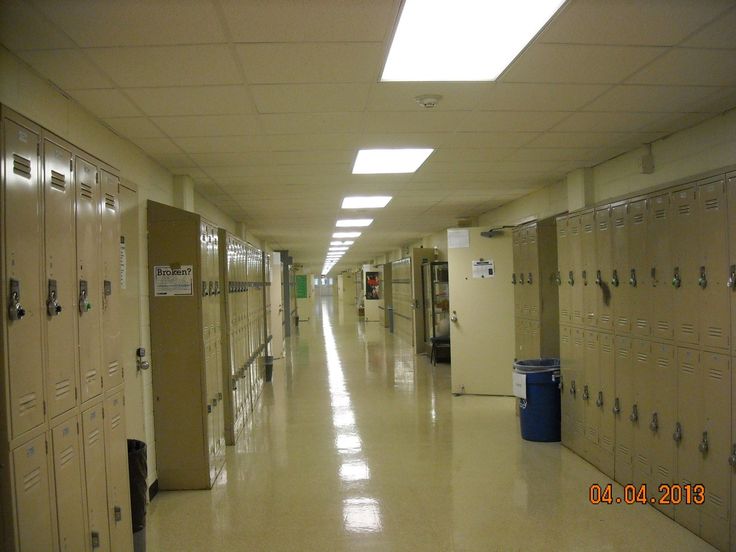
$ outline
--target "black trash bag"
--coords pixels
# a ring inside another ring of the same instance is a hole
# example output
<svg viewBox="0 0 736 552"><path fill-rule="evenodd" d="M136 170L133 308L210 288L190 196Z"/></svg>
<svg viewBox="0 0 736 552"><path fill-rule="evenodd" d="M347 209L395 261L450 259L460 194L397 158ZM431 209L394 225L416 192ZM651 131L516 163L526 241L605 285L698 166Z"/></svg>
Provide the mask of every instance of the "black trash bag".
<svg viewBox="0 0 736 552"><path fill-rule="evenodd" d="M148 490L147 481L147 448L144 442L131 439L127 439L130 488L132 528L134 534L145 528L145 522Z"/></svg>

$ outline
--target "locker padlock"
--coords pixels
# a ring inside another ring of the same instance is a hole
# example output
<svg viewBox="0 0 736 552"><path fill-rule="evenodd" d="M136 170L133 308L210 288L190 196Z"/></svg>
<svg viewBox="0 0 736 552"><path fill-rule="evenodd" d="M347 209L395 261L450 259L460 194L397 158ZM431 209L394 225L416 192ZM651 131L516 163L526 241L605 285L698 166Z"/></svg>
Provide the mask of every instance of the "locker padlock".
<svg viewBox="0 0 736 552"><path fill-rule="evenodd" d="M20 303L20 282L14 279L10 279L10 294L8 311L10 320L17 321L23 318L27 313Z"/></svg>
<svg viewBox="0 0 736 552"><path fill-rule="evenodd" d="M649 425L650 429L654 432L658 432L658 416L657 412L653 412L651 420Z"/></svg>
<svg viewBox="0 0 736 552"><path fill-rule="evenodd" d="M85 280L79 280L79 308L80 316L92 309L92 305L88 298L88 282Z"/></svg>
<svg viewBox="0 0 736 552"><path fill-rule="evenodd" d="M629 417L630 421L633 422L638 422L639 417L638 410L638 406L639 405L635 404L632 407L632 411Z"/></svg>
<svg viewBox="0 0 736 552"><path fill-rule="evenodd" d="M222 392L218 392L218 401L222 401L223 400L223 396Z"/></svg>
<svg viewBox="0 0 736 552"><path fill-rule="evenodd" d="M614 401L614 405L612 409L612 411L614 415L618 415L621 411L620 406L620 401L618 397L616 397Z"/></svg>
<svg viewBox="0 0 736 552"><path fill-rule="evenodd" d="M679 267L675 267L672 282L673 287L678 288L682 287L681 286L681 279L679 269Z"/></svg>
<svg viewBox="0 0 736 552"><path fill-rule="evenodd" d="M212 406L215 407L217 406L218 402L216 397L214 398L213 398L211 402L212 402Z"/></svg>
<svg viewBox="0 0 736 552"><path fill-rule="evenodd" d="M516 285L517 282L516 275L515 273L512 273L512 279L511 281L512 285Z"/></svg>
<svg viewBox="0 0 736 552"><path fill-rule="evenodd" d="M631 268L630 273L629 283L631 287L637 287L636 269Z"/></svg>
<svg viewBox="0 0 736 552"><path fill-rule="evenodd" d="M732 454L729 456L728 461L729 465L733 467L736 467L736 444L733 444L732 449Z"/></svg>
<svg viewBox="0 0 736 552"><path fill-rule="evenodd" d="M115 522L119 522L122 521L122 508L119 506L115 506L114 509L114 518Z"/></svg>
<svg viewBox="0 0 736 552"><path fill-rule="evenodd" d="M704 454L708 452L709 447L708 440L708 432L704 431L702 435L702 439L701 441L698 445L698 450L702 453Z"/></svg>
<svg viewBox="0 0 736 552"><path fill-rule="evenodd" d="M209 403L207 406L207 412L208 414L212 413L212 407Z"/></svg>
<svg viewBox="0 0 736 552"><path fill-rule="evenodd" d="M597 270L596 273L595 284L599 286L602 286L602 275L600 270Z"/></svg>
<svg viewBox="0 0 736 552"><path fill-rule="evenodd" d="M584 270L581 272L581 276L584 287L588 285L587 278L587 272L588 271Z"/></svg>
<svg viewBox="0 0 736 552"><path fill-rule="evenodd" d="M558 286L560 286L562 282L561 281L561 275L559 271L558 270L555 274L554 278L555 282Z"/></svg>
<svg viewBox="0 0 736 552"><path fill-rule="evenodd" d="M571 395L576 396L576 387L575 380L572 380L571 383L570 387L570 391L569 391Z"/></svg>
<svg viewBox="0 0 736 552"><path fill-rule="evenodd" d="M568 283L570 286L574 286L574 276L573 271L569 271L568 278Z"/></svg>
<svg viewBox="0 0 736 552"><path fill-rule="evenodd" d="M679 443L682 439L682 427L681 425L678 421L675 425L675 429L673 433L673 440L677 443Z"/></svg>
<svg viewBox="0 0 736 552"><path fill-rule="evenodd" d="M95 549L100 547L100 537L98 532L92 530L91 535L91 543L92 549Z"/></svg>
<svg viewBox="0 0 736 552"><path fill-rule="evenodd" d="M528 273L528 277L527 282L528 284L532 284L533 280L532 279L532 272Z"/></svg>
<svg viewBox="0 0 736 552"><path fill-rule="evenodd" d="M612 273L611 285L614 287L618 287L619 285L619 278L618 273L616 269L614 269Z"/></svg>
<svg viewBox="0 0 736 552"><path fill-rule="evenodd" d="M521 273L519 273L519 277L518 281L520 285L524 285L525 281L524 280L524 276L523 272Z"/></svg>
<svg viewBox="0 0 736 552"><path fill-rule="evenodd" d="M596 406L600 408L603 407L604 402L603 397L603 392L599 390L598 395L596 401Z"/></svg>
<svg viewBox="0 0 736 552"><path fill-rule="evenodd" d="M584 385L584 391L583 389L582 399L586 401L590 400L589 399L589 389L588 385Z"/></svg>
<svg viewBox="0 0 736 552"><path fill-rule="evenodd" d="M62 312L62 306L58 303L57 290L57 284L56 280L50 279L48 281L48 295L46 304L47 308L47 312L48 316L52 317L57 316Z"/></svg>
<svg viewBox="0 0 736 552"><path fill-rule="evenodd" d="M707 281L706 270L705 266L701 266L700 269L700 276L698 280L698 284L701 289L705 289L707 286Z"/></svg>
<svg viewBox="0 0 736 552"><path fill-rule="evenodd" d="M727 281L727 287L731 288L732 289L736 289L736 265L731 265L730 269L730 273L729 277Z"/></svg>

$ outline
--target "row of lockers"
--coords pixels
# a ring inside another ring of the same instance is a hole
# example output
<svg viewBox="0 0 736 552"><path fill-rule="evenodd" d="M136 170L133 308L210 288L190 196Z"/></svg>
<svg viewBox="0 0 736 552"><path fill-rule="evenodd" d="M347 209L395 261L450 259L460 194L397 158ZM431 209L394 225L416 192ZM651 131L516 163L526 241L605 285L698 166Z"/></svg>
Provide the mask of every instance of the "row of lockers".
<svg viewBox="0 0 736 552"><path fill-rule="evenodd" d="M736 328L731 322L736 315L736 303L733 307L736 276L736 174L730 173L557 218L559 268L555 276L559 285L560 323L611 331L619 335L657 338L685 345L727 351L736 343L732 335Z"/></svg>
<svg viewBox="0 0 736 552"><path fill-rule="evenodd" d="M393 309L394 332L398 335L412 343L414 338L413 321L413 309L414 309L412 289L411 283L412 279L412 269L411 258L408 257L391 263L391 305Z"/></svg>
<svg viewBox="0 0 736 552"><path fill-rule="evenodd" d="M562 443L622 484L647 485L648 499L661 497L660 484L704 484L706 502L702 505L655 505L666 514L722 550L728 550L731 513L731 488L736 460L732 431L732 363L729 355L676 346L671 343L614 335L610 333L564 325L561 329L562 407Z"/></svg>
<svg viewBox="0 0 736 552"><path fill-rule="evenodd" d="M2 129L2 271L3 352L0 362L2 404L0 479L0 547L7 551L76 550L131 551L132 538L120 351L119 306L120 302L118 177L113 169L15 113L3 108Z"/></svg>

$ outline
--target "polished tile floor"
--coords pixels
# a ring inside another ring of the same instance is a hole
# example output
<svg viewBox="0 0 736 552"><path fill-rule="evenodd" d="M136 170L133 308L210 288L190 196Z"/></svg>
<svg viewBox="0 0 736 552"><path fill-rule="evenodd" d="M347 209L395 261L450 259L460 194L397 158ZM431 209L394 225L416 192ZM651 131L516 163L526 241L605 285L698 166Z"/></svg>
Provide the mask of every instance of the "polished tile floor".
<svg viewBox="0 0 736 552"><path fill-rule="evenodd" d="M160 493L148 509L148 552L227 551L380 551L702 551L714 549L648 505L590 505L587 498L590 484L611 482L603 474L558 444L529 443L520 439L513 399L451 395L448 364L430 365L426 357L413 355L409 347L374 323L358 322L353 309L327 297L316 303L310 321L300 324L298 336L292 337L287 358L276 363L274 381L266 386L247 433L237 446L228 448L226 469L212 491Z"/></svg>

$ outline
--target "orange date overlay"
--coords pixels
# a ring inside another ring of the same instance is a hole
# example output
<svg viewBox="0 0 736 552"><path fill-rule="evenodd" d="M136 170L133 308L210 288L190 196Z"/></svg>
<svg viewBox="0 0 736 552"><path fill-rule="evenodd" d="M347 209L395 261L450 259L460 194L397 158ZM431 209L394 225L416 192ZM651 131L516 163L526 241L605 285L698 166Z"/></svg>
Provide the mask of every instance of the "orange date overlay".
<svg viewBox="0 0 736 552"><path fill-rule="evenodd" d="M659 484L657 496L648 491L646 484L639 485L629 484L623 486L623 496L614 496L612 484L601 485L593 483L589 490L589 500L591 504L647 504L668 505L689 504L702 505L705 501L705 487L701 484Z"/></svg>

